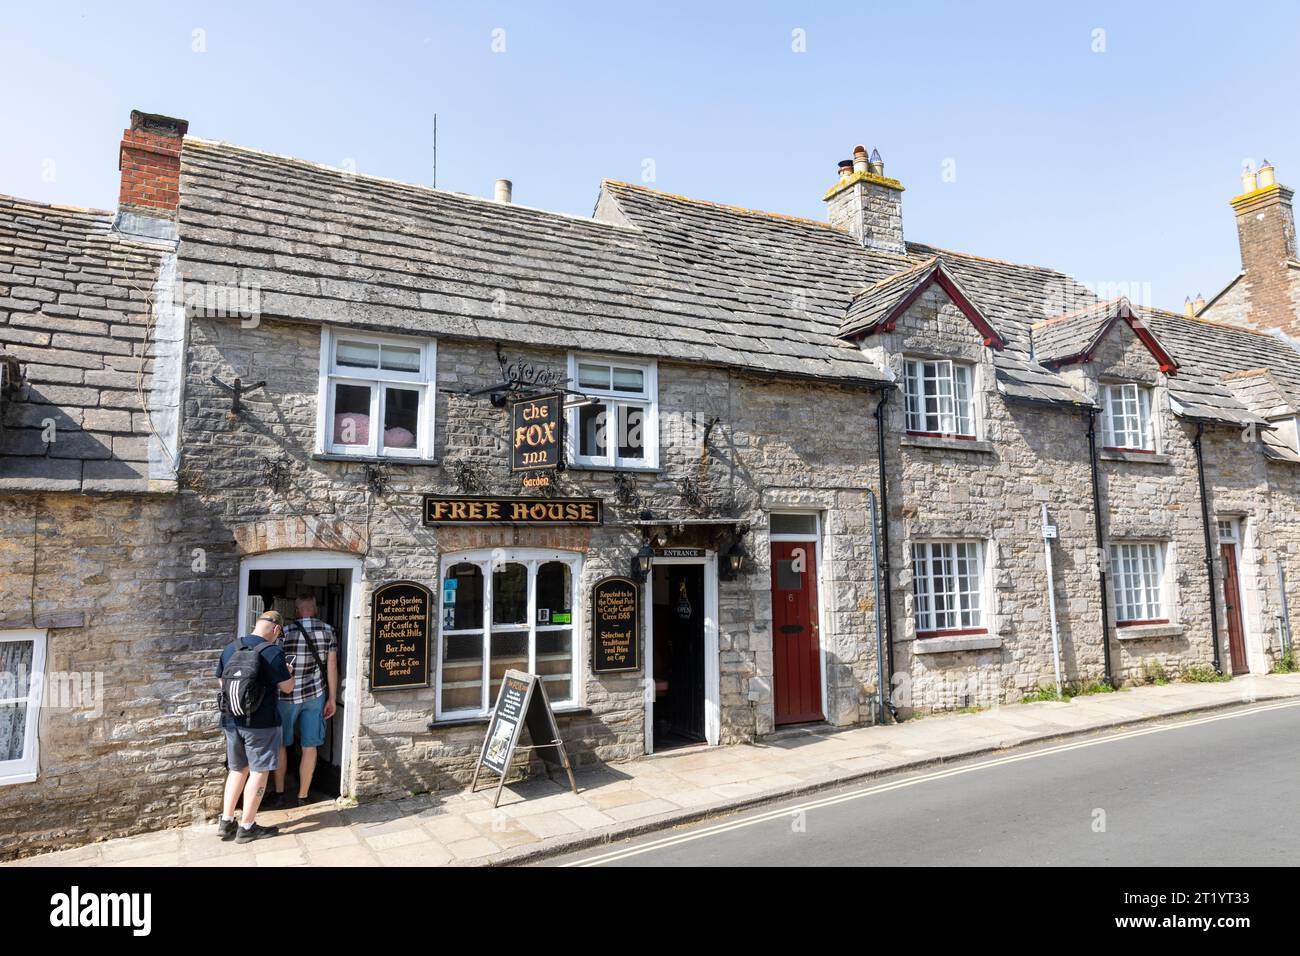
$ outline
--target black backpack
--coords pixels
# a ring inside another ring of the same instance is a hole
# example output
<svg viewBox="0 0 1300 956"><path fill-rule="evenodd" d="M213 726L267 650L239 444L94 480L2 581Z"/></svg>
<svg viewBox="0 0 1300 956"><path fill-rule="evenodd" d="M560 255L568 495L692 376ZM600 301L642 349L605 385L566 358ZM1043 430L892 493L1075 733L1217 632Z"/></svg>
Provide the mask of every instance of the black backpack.
<svg viewBox="0 0 1300 956"><path fill-rule="evenodd" d="M219 705L222 716L237 719L248 719L262 704L267 688L261 678L262 659L261 650L272 642L262 641L251 647L245 647L242 638L235 642L236 648L222 672Z"/></svg>

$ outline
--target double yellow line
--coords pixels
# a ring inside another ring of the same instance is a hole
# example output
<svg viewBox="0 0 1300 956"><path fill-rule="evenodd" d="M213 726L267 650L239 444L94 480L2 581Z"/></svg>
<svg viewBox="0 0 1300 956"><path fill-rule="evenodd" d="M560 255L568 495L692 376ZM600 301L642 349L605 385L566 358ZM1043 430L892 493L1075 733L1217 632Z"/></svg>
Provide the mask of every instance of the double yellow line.
<svg viewBox="0 0 1300 956"><path fill-rule="evenodd" d="M1270 704L1088 739L933 772L809 801L800 804L702 828L691 832L665 837L634 846L563 864L567 867L591 867L613 862L806 812L946 778L1023 761L1118 741L1272 711L1300 706L1300 699Z"/></svg>

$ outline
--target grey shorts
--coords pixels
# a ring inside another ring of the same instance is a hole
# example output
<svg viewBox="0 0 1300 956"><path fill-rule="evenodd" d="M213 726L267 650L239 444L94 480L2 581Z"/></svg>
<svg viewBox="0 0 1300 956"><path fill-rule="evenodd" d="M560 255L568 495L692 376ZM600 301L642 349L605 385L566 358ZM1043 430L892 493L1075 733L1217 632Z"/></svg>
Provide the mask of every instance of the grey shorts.
<svg viewBox="0 0 1300 956"><path fill-rule="evenodd" d="M254 772L269 772L277 770L283 730L278 725L270 728L247 728L241 727L224 729L226 739L228 768L233 771L240 771L247 768Z"/></svg>

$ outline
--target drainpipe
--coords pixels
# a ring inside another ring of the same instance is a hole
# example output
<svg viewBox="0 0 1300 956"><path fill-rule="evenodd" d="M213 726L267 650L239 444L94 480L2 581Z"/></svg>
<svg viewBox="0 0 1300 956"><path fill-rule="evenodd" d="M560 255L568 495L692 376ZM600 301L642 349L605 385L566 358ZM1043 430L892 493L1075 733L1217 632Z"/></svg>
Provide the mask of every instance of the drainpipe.
<svg viewBox="0 0 1300 956"><path fill-rule="evenodd" d="M887 687L895 671L894 652L894 625L892 609L892 584L890 576L890 561L889 514L886 465L884 411L889 395L888 389L881 388L880 400L875 411L878 441L878 469L880 484L880 520L882 551L878 570L884 581L885 638L886 647L887 673L880 674L882 687ZM891 696L888 692L885 697L886 706L891 718L897 723L899 718Z"/></svg>
<svg viewBox="0 0 1300 956"><path fill-rule="evenodd" d="M1098 461L1096 441L1096 410L1090 410L1088 414L1088 430L1087 434L1089 446L1096 545L1099 570L1099 578L1105 679L1111 686L1115 686L1112 674L1109 631L1109 604L1107 574L1106 568L1108 556L1105 550L1102 516Z"/></svg>
<svg viewBox="0 0 1300 956"><path fill-rule="evenodd" d="M1196 434L1192 444L1196 455L1197 468L1204 536L1205 562L1209 591L1214 666L1216 673L1222 673L1218 619L1218 605L1215 591L1213 550L1202 446L1202 437L1204 430L1204 422L1198 422Z"/></svg>
<svg viewBox="0 0 1300 956"><path fill-rule="evenodd" d="M872 559L875 605L875 618L877 661L882 662L885 656L885 647L882 617L882 591L879 540L877 520L878 512L877 497L873 489L867 489L871 526ZM887 698L882 671L877 682L877 707L876 712L883 723L887 704Z"/></svg>

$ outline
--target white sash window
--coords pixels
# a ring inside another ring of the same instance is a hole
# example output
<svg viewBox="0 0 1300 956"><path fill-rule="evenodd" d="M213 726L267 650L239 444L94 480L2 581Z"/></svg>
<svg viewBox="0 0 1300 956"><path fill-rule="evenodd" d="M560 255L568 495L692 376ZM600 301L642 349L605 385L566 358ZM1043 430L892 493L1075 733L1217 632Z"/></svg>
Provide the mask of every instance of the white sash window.
<svg viewBox="0 0 1300 956"><path fill-rule="evenodd" d="M1144 451L1155 451L1155 444L1151 413L1151 389L1133 383L1105 385L1103 391L1104 423L1104 444L1107 448Z"/></svg>
<svg viewBox="0 0 1300 956"><path fill-rule="evenodd" d="M983 582L983 545L979 541L949 542L918 542L913 545L914 616L917 636L922 637L948 632L977 632L985 630Z"/></svg>
<svg viewBox="0 0 1300 956"><path fill-rule="evenodd" d="M972 366L945 360L906 360L904 364L904 377L907 431L915 434L974 438L976 434L972 402L974 370Z"/></svg>
<svg viewBox="0 0 1300 956"><path fill-rule="evenodd" d="M39 769L37 732L42 698L46 645L46 632L37 630L0 631L0 785L35 781Z"/></svg>
<svg viewBox="0 0 1300 956"><path fill-rule="evenodd" d="M1147 622L1163 622L1167 620L1164 596L1164 544L1160 542L1131 542L1110 545L1111 576L1116 606L1116 620L1119 625Z"/></svg>

